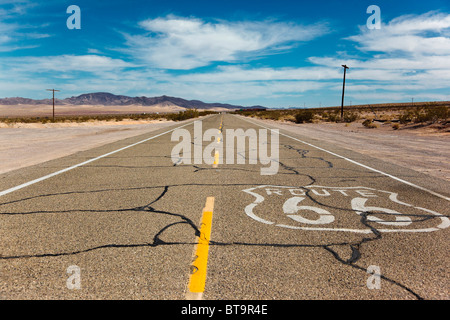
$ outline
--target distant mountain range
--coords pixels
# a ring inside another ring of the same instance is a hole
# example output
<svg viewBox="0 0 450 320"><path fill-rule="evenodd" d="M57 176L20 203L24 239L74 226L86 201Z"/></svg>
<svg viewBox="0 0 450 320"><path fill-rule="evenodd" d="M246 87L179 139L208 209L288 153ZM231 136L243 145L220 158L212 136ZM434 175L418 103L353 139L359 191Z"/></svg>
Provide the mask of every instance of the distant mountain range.
<svg viewBox="0 0 450 320"><path fill-rule="evenodd" d="M266 109L265 107L259 106L246 107L235 105L216 103L207 103L196 100L187 100L180 98L172 97L163 95L159 97L147 97L143 96L139 97L132 97L102 92L82 94L78 96L62 99L55 99L55 105L93 105L116 106L127 106L131 105L150 106L158 105L177 106L189 109L211 109L215 108L234 109ZM0 105L38 105L43 104L48 105L53 103L51 99L43 99L39 100L17 97L0 99Z"/></svg>

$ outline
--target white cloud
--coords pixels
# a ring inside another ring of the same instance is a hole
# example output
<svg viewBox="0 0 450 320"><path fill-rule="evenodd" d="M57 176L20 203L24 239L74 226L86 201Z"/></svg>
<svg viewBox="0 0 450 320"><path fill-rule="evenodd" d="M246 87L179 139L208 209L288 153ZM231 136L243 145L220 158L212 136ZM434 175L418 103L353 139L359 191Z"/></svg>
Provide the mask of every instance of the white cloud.
<svg viewBox="0 0 450 320"><path fill-rule="evenodd" d="M87 51L89 54L101 54L103 53L99 50L94 48L88 48Z"/></svg>
<svg viewBox="0 0 450 320"><path fill-rule="evenodd" d="M262 55L276 53L291 47L299 42L311 40L322 35L327 32L327 28L322 24L303 26L291 23L270 21L256 22L232 22L226 21L208 22L195 18L183 18L170 15L164 18L149 19L141 22L138 25L149 33L142 35L125 35L130 52L136 57L154 67L169 69L182 69L186 70L209 65L214 61L229 62L234 62L249 58L255 58Z"/></svg>
<svg viewBox="0 0 450 320"><path fill-rule="evenodd" d="M341 78L342 76L339 69L335 68L321 67L304 67L294 68L290 67L280 68L271 68L267 67L253 68L246 67L239 65L233 66L219 66L216 71L184 75L177 78L185 81L202 82L207 83L230 82L262 81L309 80L327 80Z"/></svg>
<svg viewBox="0 0 450 320"><path fill-rule="evenodd" d="M92 72L92 73L116 70L135 66L132 64L119 59L114 59L109 57L96 55L61 55L59 56L27 57L9 58L5 59L8 65L8 68L16 72L22 73L33 72L60 72L62 73L78 71Z"/></svg>
<svg viewBox="0 0 450 320"><path fill-rule="evenodd" d="M442 54L450 54L450 40L447 36L450 29L450 15L448 14L433 12L429 12L421 15L406 15L394 19L387 24L382 24L381 29L377 30L370 30L365 27L360 28L360 34L348 37L347 39L358 43L360 49L364 51L397 52L409 53L414 55L427 54L439 55Z"/></svg>

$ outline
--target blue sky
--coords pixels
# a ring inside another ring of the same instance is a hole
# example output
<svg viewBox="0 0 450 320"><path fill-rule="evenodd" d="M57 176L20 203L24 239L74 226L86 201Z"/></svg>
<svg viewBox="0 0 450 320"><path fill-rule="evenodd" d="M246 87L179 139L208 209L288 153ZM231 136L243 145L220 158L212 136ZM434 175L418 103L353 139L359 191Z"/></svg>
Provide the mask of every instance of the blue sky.
<svg viewBox="0 0 450 320"><path fill-rule="evenodd" d="M450 2L434 0L420 1L366 1L362 0L296 1L236 1L232 0L186 1L136 0L58 1L0 0L0 97L18 96L38 99L50 97L44 89L55 88L62 91L56 96L63 98L91 92L106 92L134 96L155 96L166 95L205 101L274 107L312 107L340 105L343 71L342 64L348 65L345 105L397 102L450 100ZM77 5L81 10L81 29L68 29L66 23L71 14L65 12L70 5ZM369 29L366 23L370 15L366 11L370 5L377 5L381 10L381 29Z"/></svg>

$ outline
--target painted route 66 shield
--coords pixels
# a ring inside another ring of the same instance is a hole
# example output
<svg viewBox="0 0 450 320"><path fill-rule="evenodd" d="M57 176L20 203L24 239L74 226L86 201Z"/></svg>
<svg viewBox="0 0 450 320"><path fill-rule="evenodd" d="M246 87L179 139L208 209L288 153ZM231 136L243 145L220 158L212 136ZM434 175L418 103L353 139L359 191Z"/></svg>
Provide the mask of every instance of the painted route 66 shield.
<svg viewBox="0 0 450 320"><path fill-rule="evenodd" d="M254 196L254 201L245 207L245 213L251 218L259 222L276 227L307 231L347 232L356 233L372 233L374 228L380 232L432 232L447 228L450 224L450 220L440 213L401 201L397 193L365 187L343 187L311 186L298 187L263 185L242 191Z"/></svg>

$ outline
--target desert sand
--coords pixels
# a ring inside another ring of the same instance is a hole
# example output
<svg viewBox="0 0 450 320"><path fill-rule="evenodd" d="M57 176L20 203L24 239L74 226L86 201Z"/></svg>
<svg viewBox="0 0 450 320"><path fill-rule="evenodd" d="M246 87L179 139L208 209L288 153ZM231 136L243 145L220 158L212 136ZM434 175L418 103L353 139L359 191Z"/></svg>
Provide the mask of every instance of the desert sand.
<svg viewBox="0 0 450 320"><path fill-rule="evenodd" d="M95 115L133 114L166 113L176 113L187 109L170 103L163 103L150 106L133 105L125 106L84 105L79 105L75 106L71 105L55 105L55 116L72 116ZM0 118L9 117L47 117L51 118L53 114L53 105L0 105ZM227 109L218 107L207 110L220 112L225 111L230 111Z"/></svg>
<svg viewBox="0 0 450 320"><path fill-rule="evenodd" d="M139 105L121 106L86 105L72 106L74 105L55 105L55 116L66 116L75 115L79 116L86 115L115 114L132 114L155 113L169 113L183 111L187 109L174 105L165 104L163 105L143 106ZM15 105L11 106L5 105L0 105L0 117L52 117L53 109L53 105Z"/></svg>

